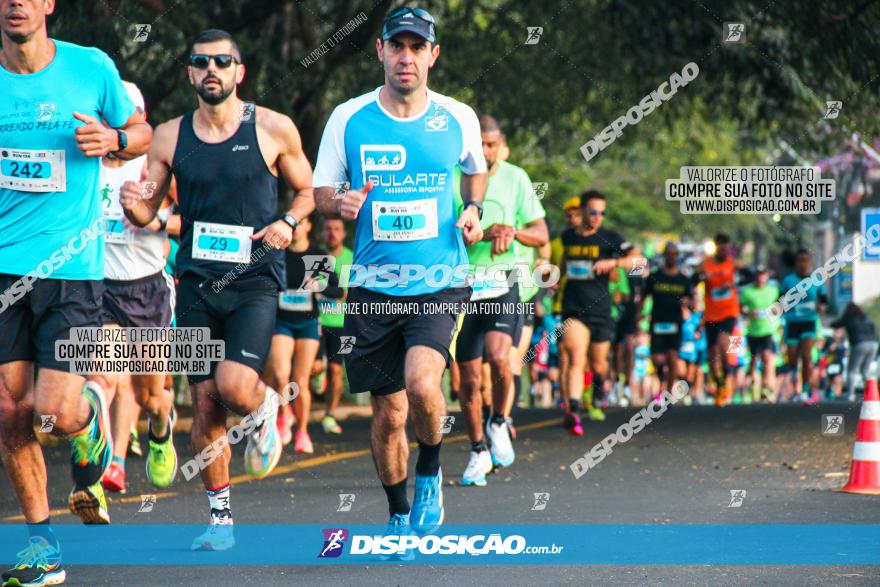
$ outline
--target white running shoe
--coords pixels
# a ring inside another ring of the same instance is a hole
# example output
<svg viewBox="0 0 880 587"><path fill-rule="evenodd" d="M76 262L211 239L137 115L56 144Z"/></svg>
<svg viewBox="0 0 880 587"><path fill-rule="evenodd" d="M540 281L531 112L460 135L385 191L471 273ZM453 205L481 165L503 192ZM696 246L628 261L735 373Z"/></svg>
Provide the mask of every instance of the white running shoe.
<svg viewBox="0 0 880 587"><path fill-rule="evenodd" d="M506 422L500 424L494 423L490 420L486 426L486 433L489 442L492 461L495 466L508 467L514 462L515 455Z"/></svg>
<svg viewBox="0 0 880 587"><path fill-rule="evenodd" d="M462 476L462 486L477 486L482 487L487 485L486 476L493 468L492 460L488 450L471 451L469 461L465 471Z"/></svg>
<svg viewBox="0 0 880 587"><path fill-rule="evenodd" d="M264 415L263 424L248 435L248 440L244 456L245 462L245 468L248 475L255 478L263 478L273 470L279 461L282 452L283 444L276 422L279 401L269 401L263 404L269 413ZM272 388L267 388L267 393L277 394Z"/></svg>

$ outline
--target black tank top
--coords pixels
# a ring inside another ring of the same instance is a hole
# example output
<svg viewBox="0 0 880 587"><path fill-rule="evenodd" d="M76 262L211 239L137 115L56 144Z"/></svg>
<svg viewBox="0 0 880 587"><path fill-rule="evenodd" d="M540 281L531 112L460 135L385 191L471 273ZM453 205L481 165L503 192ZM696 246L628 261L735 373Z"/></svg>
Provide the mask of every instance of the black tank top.
<svg viewBox="0 0 880 587"><path fill-rule="evenodd" d="M250 122L242 123L234 135L221 143L205 143L196 136L193 127L193 113L189 112L182 119L173 161L172 171L176 178L181 218L180 246L176 259L179 275L193 274L204 278L219 279L237 267L238 263L193 259L192 254L193 226L195 221L253 227L255 233L278 219L278 180L269 170L260 150L257 138L255 114ZM234 282L245 283L261 281L280 289L284 288L284 252L273 248L263 249L263 241L252 241L251 260L244 271L236 269Z"/></svg>

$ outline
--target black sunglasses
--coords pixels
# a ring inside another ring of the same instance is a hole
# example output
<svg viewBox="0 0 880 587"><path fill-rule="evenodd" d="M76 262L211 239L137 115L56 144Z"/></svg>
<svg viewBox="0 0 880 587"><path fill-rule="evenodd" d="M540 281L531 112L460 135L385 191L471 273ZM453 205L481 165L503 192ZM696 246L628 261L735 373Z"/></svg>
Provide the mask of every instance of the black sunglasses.
<svg viewBox="0 0 880 587"><path fill-rule="evenodd" d="M589 210L589 215L592 216L605 216L606 212L605 211Z"/></svg>
<svg viewBox="0 0 880 587"><path fill-rule="evenodd" d="M190 65L197 69L203 70L209 67L211 60L213 60L219 69L225 69L229 67L234 63L239 63L237 59L232 55L228 54L211 55L199 54L194 54L190 56Z"/></svg>
<svg viewBox="0 0 880 587"><path fill-rule="evenodd" d="M389 14L386 18L386 22L389 20L398 18L406 14L412 14L421 19L433 24L435 23L433 16L425 10L420 8L402 7Z"/></svg>

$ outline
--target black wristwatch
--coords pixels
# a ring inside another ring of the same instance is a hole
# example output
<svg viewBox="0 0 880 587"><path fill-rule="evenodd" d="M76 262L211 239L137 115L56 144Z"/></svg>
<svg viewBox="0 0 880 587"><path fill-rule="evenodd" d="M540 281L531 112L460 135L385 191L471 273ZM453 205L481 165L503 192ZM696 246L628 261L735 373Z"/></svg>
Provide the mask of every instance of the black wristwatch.
<svg viewBox="0 0 880 587"><path fill-rule="evenodd" d="M280 219L289 225L295 231L298 225L298 221L290 214L286 214Z"/></svg>
<svg viewBox="0 0 880 587"><path fill-rule="evenodd" d="M475 201L467 201L462 208L463 212L469 206L475 206L478 210L479 218L481 221L483 214L483 205Z"/></svg>
<svg viewBox="0 0 880 587"><path fill-rule="evenodd" d="M115 129L117 134L119 147L116 152L123 151L128 147L128 140L127 135L123 130Z"/></svg>

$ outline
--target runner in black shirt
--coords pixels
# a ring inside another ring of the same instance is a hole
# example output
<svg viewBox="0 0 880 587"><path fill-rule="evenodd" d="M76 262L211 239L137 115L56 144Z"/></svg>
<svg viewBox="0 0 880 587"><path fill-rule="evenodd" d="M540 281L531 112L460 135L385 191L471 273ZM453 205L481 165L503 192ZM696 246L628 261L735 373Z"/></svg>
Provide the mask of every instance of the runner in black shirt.
<svg viewBox="0 0 880 587"><path fill-rule="evenodd" d="M581 196L582 226L566 230L561 237L563 250L562 271L567 277L563 292L562 309L565 328L563 351L568 354L568 370L564 375L569 401L565 424L571 434L582 435L583 430L579 417L580 404L588 355L593 376L592 387L600 397L604 379L608 373L608 358L611 336L611 297L609 291L609 274L617 267L632 270L632 258L625 257L624 250L628 245L618 233L601 227L606 211L605 196L598 191L589 191ZM604 415L597 407L590 413L593 419L603 419Z"/></svg>
<svg viewBox="0 0 880 587"><path fill-rule="evenodd" d="M675 381L683 375L678 372L678 356L681 345L682 330L681 325L689 315L693 291L692 281L679 270L679 252L676 243L668 242L664 250L664 266L654 271L647 279L640 307L649 296L653 298L651 317L651 350L652 360L664 390L670 391Z"/></svg>

